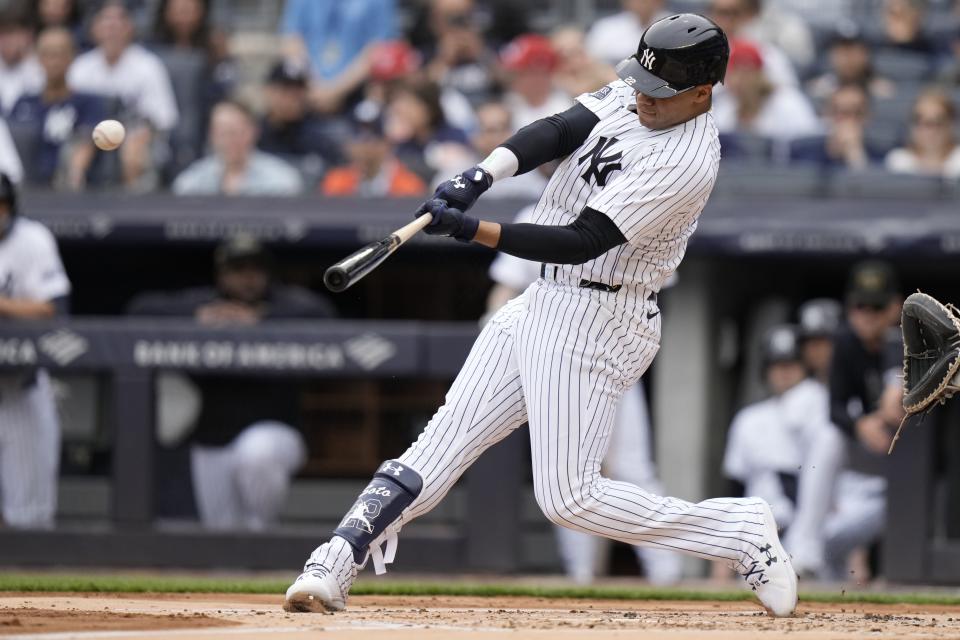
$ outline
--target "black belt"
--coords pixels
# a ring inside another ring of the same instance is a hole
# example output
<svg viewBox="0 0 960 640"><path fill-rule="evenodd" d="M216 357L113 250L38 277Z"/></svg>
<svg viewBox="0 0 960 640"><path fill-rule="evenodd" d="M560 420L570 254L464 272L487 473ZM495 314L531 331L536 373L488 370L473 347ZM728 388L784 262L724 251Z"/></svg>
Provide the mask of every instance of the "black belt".
<svg viewBox="0 0 960 640"><path fill-rule="evenodd" d="M581 279L578 286L581 288L586 288L606 292L616 293L623 287L619 284L613 285ZM541 278L546 278L546 264L542 262L540 273ZM556 279L558 267L554 266L553 278Z"/></svg>
<svg viewBox="0 0 960 640"><path fill-rule="evenodd" d="M38 370L32 370L19 380L19 385L22 391L28 391L34 387L38 382ZM4 398L2 393L0 393L0 402L3 402Z"/></svg>

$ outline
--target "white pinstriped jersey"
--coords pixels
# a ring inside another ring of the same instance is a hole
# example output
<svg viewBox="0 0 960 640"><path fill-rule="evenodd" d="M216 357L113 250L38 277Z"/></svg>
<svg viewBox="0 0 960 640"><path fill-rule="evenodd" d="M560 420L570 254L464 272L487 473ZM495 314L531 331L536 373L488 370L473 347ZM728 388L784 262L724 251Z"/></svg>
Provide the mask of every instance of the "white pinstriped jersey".
<svg viewBox="0 0 960 640"><path fill-rule="evenodd" d="M8 234L0 240L0 296L9 298L36 301L48 301L70 294L70 284L63 267L54 237L50 231L40 223L26 218L16 218Z"/></svg>
<svg viewBox="0 0 960 640"><path fill-rule="evenodd" d="M60 429L49 378L44 370L38 370L31 379L18 372L0 374L0 509L5 524L15 527L52 527L56 504L56 486L60 449ZM17 300L50 301L70 294L70 283L64 270L53 234L40 223L26 218L17 217L9 231L0 241L0 296Z"/></svg>
<svg viewBox="0 0 960 640"><path fill-rule="evenodd" d="M658 291L679 264L716 179L720 156L718 133L710 111L669 129L651 130L641 124L635 111L627 110L635 101L634 91L620 79L593 93L580 95L577 100L601 118L586 141L560 164L537 203L531 222L544 225L567 225L574 221L586 206L606 214L629 241L582 265L557 265L559 273L568 274L571 278L624 286L636 285L647 291Z"/></svg>

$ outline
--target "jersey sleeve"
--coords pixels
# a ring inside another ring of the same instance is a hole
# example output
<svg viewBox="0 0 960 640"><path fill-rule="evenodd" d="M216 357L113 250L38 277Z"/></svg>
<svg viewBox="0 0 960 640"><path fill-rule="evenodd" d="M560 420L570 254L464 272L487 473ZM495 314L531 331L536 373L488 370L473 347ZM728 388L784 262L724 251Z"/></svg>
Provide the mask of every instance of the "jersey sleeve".
<svg viewBox="0 0 960 640"><path fill-rule="evenodd" d="M639 159L613 175L603 187L591 194L586 206L604 214L614 222L628 242L634 244L646 235L662 228L665 219L699 214L712 189L716 176L716 163L710 154L698 148L697 143L691 141L683 148L668 146Z"/></svg>
<svg viewBox="0 0 960 640"><path fill-rule="evenodd" d="M36 301L50 301L68 295L71 289L70 283L63 266L55 240L50 232L44 227L38 227L38 231L34 236L32 244L32 254L34 258L29 264L23 278L22 294L25 298Z"/></svg>
<svg viewBox="0 0 960 640"><path fill-rule="evenodd" d="M622 107L620 92L621 89L626 86L622 81L616 80L591 93L585 93L578 96L575 100L587 108L602 120Z"/></svg>

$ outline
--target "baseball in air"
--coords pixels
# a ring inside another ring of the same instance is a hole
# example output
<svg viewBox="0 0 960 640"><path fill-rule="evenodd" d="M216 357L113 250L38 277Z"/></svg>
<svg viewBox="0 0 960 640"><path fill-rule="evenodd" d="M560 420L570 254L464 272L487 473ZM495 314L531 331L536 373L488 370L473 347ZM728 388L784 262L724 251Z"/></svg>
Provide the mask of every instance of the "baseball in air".
<svg viewBox="0 0 960 640"><path fill-rule="evenodd" d="M103 120L95 128L92 135L95 145L100 149L106 151L112 151L119 147L122 143L125 137L125 128L119 121L113 120Z"/></svg>

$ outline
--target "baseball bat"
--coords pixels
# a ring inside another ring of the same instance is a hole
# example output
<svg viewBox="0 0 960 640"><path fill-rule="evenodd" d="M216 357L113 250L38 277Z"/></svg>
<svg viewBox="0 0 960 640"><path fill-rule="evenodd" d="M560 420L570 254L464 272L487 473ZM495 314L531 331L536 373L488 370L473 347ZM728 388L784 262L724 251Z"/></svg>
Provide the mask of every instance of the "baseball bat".
<svg viewBox="0 0 960 640"><path fill-rule="evenodd" d="M432 218L431 214L423 214L383 239L365 246L327 269L324 275L324 282L328 289L334 292L342 292L364 277L388 258L394 251L429 224Z"/></svg>

